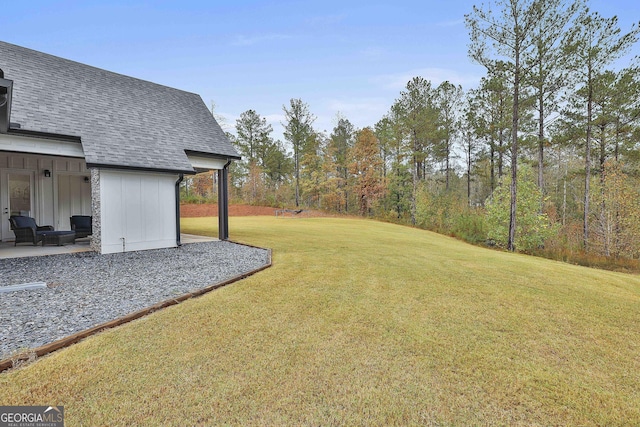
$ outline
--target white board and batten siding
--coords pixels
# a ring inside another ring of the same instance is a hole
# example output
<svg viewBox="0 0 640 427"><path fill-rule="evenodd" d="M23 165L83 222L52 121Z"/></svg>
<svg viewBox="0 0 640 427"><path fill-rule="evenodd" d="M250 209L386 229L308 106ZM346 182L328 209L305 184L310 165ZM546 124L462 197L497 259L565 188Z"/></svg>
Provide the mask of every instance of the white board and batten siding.
<svg viewBox="0 0 640 427"><path fill-rule="evenodd" d="M91 186L88 180L90 175L83 158L69 158L25 153L5 152L0 151L0 206L2 214L2 224L0 236L3 241L14 240L14 233L9 229L8 192L8 184L9 176L19 176L30 177L31 209L27 214L35 218L37 223L41 225L50 225L59 230L70 230L70 224L69 219L71 215L91 215ZM51 172L49 177L44 176L44 170ZM0 138L0 148L2 148L2 138Z"/></svg>
<svg viewBox="0 0 640 427"><path fill-rule="evenodd" d="M176 247L176 216L175 184L178 179L178 175L143 172L135 172L101 169L100 174L101 243L101 253L107 253L172 247Z"/></svg>
<svg viewBox="0 0 640 427"><path fill-rule="evenodd" d="M89 181L89 172L84 166L83 162L68 162L61 159L54 161L56 170L55 179L57 183L57 193L53 203L58 207L54 210L58 213L53 224L57 230L70 230L70 217L73 215L92 215L91 206L91 185Z"/></svg>
<svg viewBox="0 0 640 427"><path fill-rule="evenodd" d="M87 179L89 177L74 175L61 174L57 177L58 189L58 216L61 220L60 223L56 224L58 229L63 229L70 226L69 219L72 215L92 215L91 208L91 186Z"/></svg>

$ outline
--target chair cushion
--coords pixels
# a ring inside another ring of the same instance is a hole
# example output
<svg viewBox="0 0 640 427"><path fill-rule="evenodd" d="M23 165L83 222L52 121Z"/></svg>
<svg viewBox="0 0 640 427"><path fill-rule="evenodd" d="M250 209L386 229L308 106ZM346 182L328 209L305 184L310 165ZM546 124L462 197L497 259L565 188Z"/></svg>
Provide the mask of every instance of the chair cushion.
<svg viewBox="0 0 640 427"><path fill-rule="evenodd" d="M76 230L91 230L92 224L92 220L91 216L72 216L71 218L71 222Z"/></svg>
<svg viewBox="0 0 640 427"><path fill-rule="evenodd" d="M14 223L17 228L31 228L35 231L37 227L35 220L33 218L24 216L13 216Z"/></svg>

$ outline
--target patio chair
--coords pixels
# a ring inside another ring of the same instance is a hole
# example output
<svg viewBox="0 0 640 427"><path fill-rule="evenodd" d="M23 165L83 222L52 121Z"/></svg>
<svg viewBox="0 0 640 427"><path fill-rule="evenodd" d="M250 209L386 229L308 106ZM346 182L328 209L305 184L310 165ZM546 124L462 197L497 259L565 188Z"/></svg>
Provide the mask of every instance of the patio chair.
<svg viewBox="0 0 640 427"><path fill-rule="evenodd" d="M70 217L71 230L75 231L76 235L76 238L80 238L85 237L92 235L92 217L83 215L74 215Z"/></svg>
<svg viewBox="0 0 640 427"><path fill-rule="evenodd" d="M11 227L15 235L14 247L19 243L23 243L27 242L36 245L44 239L44 232L54 230L54 226L38 226L33 218L25 216L11 216L9 219Z"/></svg>

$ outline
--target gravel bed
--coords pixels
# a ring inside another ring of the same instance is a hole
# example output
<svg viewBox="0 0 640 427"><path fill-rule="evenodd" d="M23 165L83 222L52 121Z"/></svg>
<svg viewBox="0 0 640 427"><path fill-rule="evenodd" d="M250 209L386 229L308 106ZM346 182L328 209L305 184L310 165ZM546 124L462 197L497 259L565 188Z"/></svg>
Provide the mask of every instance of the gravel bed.
<svg viewBox="0 0 640 427"><path fill-rule="evenodd" d="M208 242L186 244L178 248L100 255L93 252L0 260L0 287L31 282L47 282L47 289L29 290L0 293L0 359L4 359L19 351L38 347L155 304L202 288L268 264L268 250L254 248L223 241Z"/></svg>

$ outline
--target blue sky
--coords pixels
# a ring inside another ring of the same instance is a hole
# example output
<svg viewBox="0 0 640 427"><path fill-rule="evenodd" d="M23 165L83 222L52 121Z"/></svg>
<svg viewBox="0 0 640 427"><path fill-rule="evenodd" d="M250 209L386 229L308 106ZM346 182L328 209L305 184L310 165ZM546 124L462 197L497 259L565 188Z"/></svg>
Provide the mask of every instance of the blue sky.
<svg viewBox="0 0 640 427"><path fill-rule="evenodd" d="M138 1L20 1L6 0L2 5L4 19L0 25L0 39L9 42L109 70L200 94L207 105L214 101L230 129L243 111L254 109L273 125L275 138L281 138L282 106L292 98L301 98L316 116L315 129L331 132L338 112L359 127L374 125L388 109L411 77L420 75L438 84L445 79L469 89L484 75L484 69L467 58L468 33L463 18L480 1L464 0L434 1L333 1ZM589 5L606 17L618 14L623 31L630 29L632 22L640 20L640 2L636 0L592 0ZM636 46L632 54L640 55L640 47Z"/></svg>

